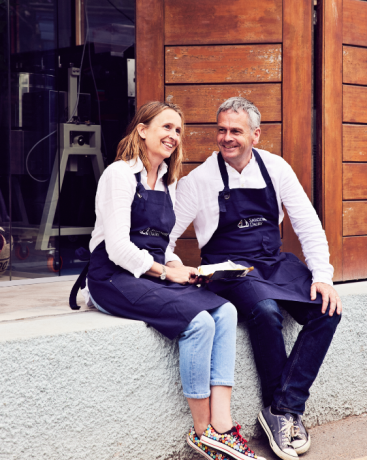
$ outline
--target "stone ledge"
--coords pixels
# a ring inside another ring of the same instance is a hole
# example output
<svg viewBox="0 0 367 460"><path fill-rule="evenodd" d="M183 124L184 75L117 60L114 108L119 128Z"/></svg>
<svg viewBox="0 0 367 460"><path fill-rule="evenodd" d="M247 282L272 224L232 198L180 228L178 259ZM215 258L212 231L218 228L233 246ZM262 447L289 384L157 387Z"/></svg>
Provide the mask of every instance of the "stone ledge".
<svg viewBox="0 0 367 460"><path fill-rule="evenodd" d="M0 322L0 349L1 371L0 376L2 417L0 424L1 458L8 460L26 460L34 458L52 460L70 459L81 460L121 458L125 460L168 459L198 459L185 444L185 436L191 423L191 418L181 387L178 366L178 349L176 341L171 342L141 322L111 317L95 312L88 311L59 316ZM361 283L353 283L356 289L349 285L348 290L359 295L344 295L341 288L345 289L344 285L336 286L344 304L344 316L320 373L312 389L305 416L305 423L309 427L367 412L367 293ZM256 416L261 407L258 377L254 366L252 352L246 328L240 324L238 328L236 378L232 406L233 418L242 424L244 436L257 436L260 430L256 422ZM284 333L287 349L291 349L299 328L285 313Z"/></svg>

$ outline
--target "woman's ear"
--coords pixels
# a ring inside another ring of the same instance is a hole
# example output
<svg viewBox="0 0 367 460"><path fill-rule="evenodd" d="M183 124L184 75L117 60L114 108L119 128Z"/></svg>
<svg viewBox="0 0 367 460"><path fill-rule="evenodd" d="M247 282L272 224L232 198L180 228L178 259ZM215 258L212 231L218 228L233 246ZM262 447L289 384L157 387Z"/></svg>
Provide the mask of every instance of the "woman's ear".
<svg viewBox="0 0 367 460"><path fill-rule="evenodd" d="M137 126L137 130L141 138L145 140L146 139L146 135L145 133L146 127L143 123L139 123Z"/></svg>

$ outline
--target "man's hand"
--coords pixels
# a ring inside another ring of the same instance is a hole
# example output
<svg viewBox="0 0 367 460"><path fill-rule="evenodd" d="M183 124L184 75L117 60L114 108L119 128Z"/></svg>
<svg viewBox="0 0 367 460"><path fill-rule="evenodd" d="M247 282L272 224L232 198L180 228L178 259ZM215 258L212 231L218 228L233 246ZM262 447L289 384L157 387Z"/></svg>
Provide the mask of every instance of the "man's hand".
<svg viewBox="0 0 367 460"><path fill-rule="evenodd" d="M332 286L325 283L320 282L312 283L310 292L311 300L315 300L317 296L317 292L321 294L323 302L322 303L322 311L323 315L326 311L329 303L330 302L329 316L333 316L335 310L338 315L340 315L342 311L342 305L341 300L338 295L336 291Z"/></svg>

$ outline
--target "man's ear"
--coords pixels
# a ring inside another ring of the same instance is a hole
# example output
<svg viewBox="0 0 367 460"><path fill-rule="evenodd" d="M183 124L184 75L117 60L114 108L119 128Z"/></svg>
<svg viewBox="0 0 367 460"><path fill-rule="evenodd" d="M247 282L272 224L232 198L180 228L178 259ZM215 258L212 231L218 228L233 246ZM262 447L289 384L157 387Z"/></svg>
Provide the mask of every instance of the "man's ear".
<svg viewBox="0 0 367 460"><path fill-rule="evenodd" d="M139 123L137 126L137 130L141 138L145 140L146 139L146 135L145 133L146 127L143 123Z"/></svg>
<svg viewBox="0 0 367 460"><path fill-rule="evenodd" d="M256 128L254 132L253 133L253 145L257 145L258 144L260 140L261 128Z"/></svg>

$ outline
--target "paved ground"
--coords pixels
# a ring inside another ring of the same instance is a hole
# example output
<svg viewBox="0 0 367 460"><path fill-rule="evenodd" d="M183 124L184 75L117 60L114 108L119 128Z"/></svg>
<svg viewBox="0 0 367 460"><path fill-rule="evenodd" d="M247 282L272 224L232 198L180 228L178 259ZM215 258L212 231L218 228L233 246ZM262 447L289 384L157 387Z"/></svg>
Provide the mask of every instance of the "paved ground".
<svg viewBox="0 0 367 460"><path fill-rule="evenodd" d="M305 454L299 457L303 460L367 460L367 413L357 417L353 416L339 421L316 427L310 430L312 442L310 450ZM265 437L260 439L250 441L249 445L255 452L258 456L263 456L268 460L280 460L272 451L269 446L268 440Z"/></svg>

